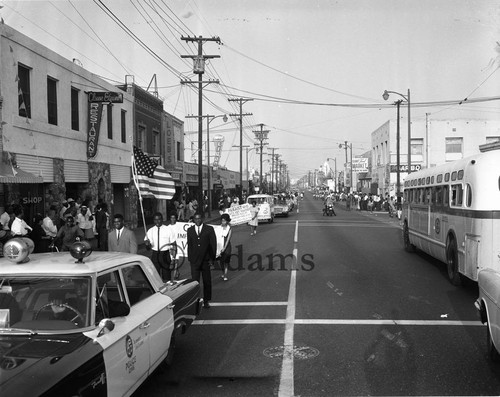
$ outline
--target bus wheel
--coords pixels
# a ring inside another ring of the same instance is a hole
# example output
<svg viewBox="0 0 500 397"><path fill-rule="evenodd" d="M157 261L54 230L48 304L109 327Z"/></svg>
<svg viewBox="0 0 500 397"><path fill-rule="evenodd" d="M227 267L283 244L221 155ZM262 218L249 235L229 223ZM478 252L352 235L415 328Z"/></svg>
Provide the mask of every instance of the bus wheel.
<svg viewBox="0 0 500 397"><path fill-rule="evenodd" d="M450 239L448 244L447 251L447 268L448 276L450 281L453 285L457 286L461 285L461 279L458 267L458 257L456 241L454 239Z"/></svg>
<svg viewBox="0 0 500 397"><path fill-rule="evenodd" d="M408 226L406 222L405 222L403 230L403 239L404 249L408 252L415 252L415 247L414 245L410 243L409 232Z"/></svg>
<svg viewBox="0 0 500 397"><path fill-rule="evenodd" d="M487 323L487 339L488 355L491 361L496 362L500 362L500 354L496 348L493 342L490 331L489 323Z"/></svg>

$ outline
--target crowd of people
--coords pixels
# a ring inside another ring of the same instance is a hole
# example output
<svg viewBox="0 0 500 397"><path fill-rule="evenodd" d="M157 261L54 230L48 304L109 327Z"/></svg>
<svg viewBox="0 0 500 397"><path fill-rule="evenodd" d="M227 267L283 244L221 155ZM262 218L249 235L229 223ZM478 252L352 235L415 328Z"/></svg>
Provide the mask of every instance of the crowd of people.
<svg viewBox="0 0 500 397"><path fill-rule="evenodd" d="M367 212L387 211L390 217L397 216L399 219L401 212L401 208L398 208L396 199L388 194L384 196L376 194L355 192L351 193L337 193L329 191L324 192L318 192L314 193L314 198L323 200L324 202L328 198L332 198L334 202L345 202L346 210L369 211Z"/></svg>
<svg viewBox="0 0 500 397"><path fill-rule="evenodd" d="M98 203L93 210L86 202L81 199L76 200L69 198L58 205L53 205L43 214L37 213L32 220L26 220L23 207L17 204L8 205L0 216L0 241L2 245L10 239L16 237L28 237L34 242L34 253L57 251L68 251L73 243L80 240L85 240L89 241L93 249L104 251L108 250L108 241L110 230L110 217L106 203Z"/></svg>

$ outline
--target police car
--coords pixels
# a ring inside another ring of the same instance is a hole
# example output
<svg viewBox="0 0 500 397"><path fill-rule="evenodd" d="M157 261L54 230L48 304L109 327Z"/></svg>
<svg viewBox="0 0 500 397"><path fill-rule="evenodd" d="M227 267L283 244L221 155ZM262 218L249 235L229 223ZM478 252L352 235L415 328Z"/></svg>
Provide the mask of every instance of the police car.
<svg viewBox="0 0 500 397"><path fill-rule="evenodd" d="M200 312L199 284L191 279L164 284L151 261L146 256L106 252L91 253L90 246L84 242L74 244L70 253L54 253L29 255L32 248L31 240L15 238L6 243L4 249L4 258L0 259L0 388L2 396L71 396L122 396L132 394L161 362L171 362L177 334L184 332Z"/></svg>

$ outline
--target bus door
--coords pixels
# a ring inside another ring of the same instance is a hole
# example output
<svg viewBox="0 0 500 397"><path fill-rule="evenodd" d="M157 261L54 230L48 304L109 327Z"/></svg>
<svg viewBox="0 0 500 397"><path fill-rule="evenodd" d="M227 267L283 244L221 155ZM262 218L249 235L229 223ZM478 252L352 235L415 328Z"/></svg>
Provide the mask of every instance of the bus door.
<svg viewBox="0 0 500 397"><path fill-rule="evenodd" d="M449 225L448 216L448 199L449 195L448 186L438 186L433 187L432 208L432 214L430 222L430 229L431 227L430 236L434 242L431 254L443 261L446 261L445 254L446 236Z"/></svg>

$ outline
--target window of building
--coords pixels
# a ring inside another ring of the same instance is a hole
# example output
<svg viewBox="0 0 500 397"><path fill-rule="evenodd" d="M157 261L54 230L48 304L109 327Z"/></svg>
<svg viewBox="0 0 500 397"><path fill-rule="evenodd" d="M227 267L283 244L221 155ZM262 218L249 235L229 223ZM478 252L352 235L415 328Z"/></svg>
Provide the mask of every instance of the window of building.
<svg viewBox="0 0 500 397"><path fill-rule="evenodd" d="M122 143L126 143L126 111L122 109L121 112L121 141Z"/></svg>
<svg viewBox="0 0 500 397"><path fill-rule="evenodd" d="M79 90L73 87L71 87L71 126L72 130L79 131Z"/></svg>
<svg viewBox="0 0 500 397"><path fill-rule="evenodd" d="M490 137L486 137L486 142L487 144L500 141L500 136L488 136Z"/></svg>
<svg viewBox="0 0 500 397"><path fill-rule="evenodd" d="M24 117L31 118L31 112L30 89L30 69L22 64L18 63L18 100L19 116Z"/></svg>
<svg viewBox="0 0 500 397"><path fill-rule="evenodd" d="M445 161L452 161L457 160L462 158L463 154L463 138L459 137L453 137L449 138L445 138Z"/></svg>
<svg viewBox="0 0 500 397"><path fill-rule="evenodd" d="M137 140L136 146L144 152L147 152L145 145L146 144L145 140L146 132L146 127L143 125L138 125L137 127L137 131L136 142Z"/></svg>
<svg viewBox="0 0 500 397"><path fill-rule="evenodd" d="M112 104L108 104L107 107L107 131L108 139L113 139L113 113L112 108L113 110L113 106Z"/></svg>
<svg viewBox="0 0 500 397"><path fill-rule="evenodd" d="M160 155L160 135L158 131L154 130L153 129L152 146L153 144L152 151L153 149L153 154L158 155Z"/></svg>
<svg viewBox="0 0 500 397"><path fill-rule="evenodd" d="M57 80L47 76L47 97L48 123L53 125L57 125Z"/></svg>
<svg viewBox="0 0 500 397"><path fill-rule="evenodd" d="M182 142L177 141L176 144L176 155L177 161L182 161L181 143Z"/></svg>

